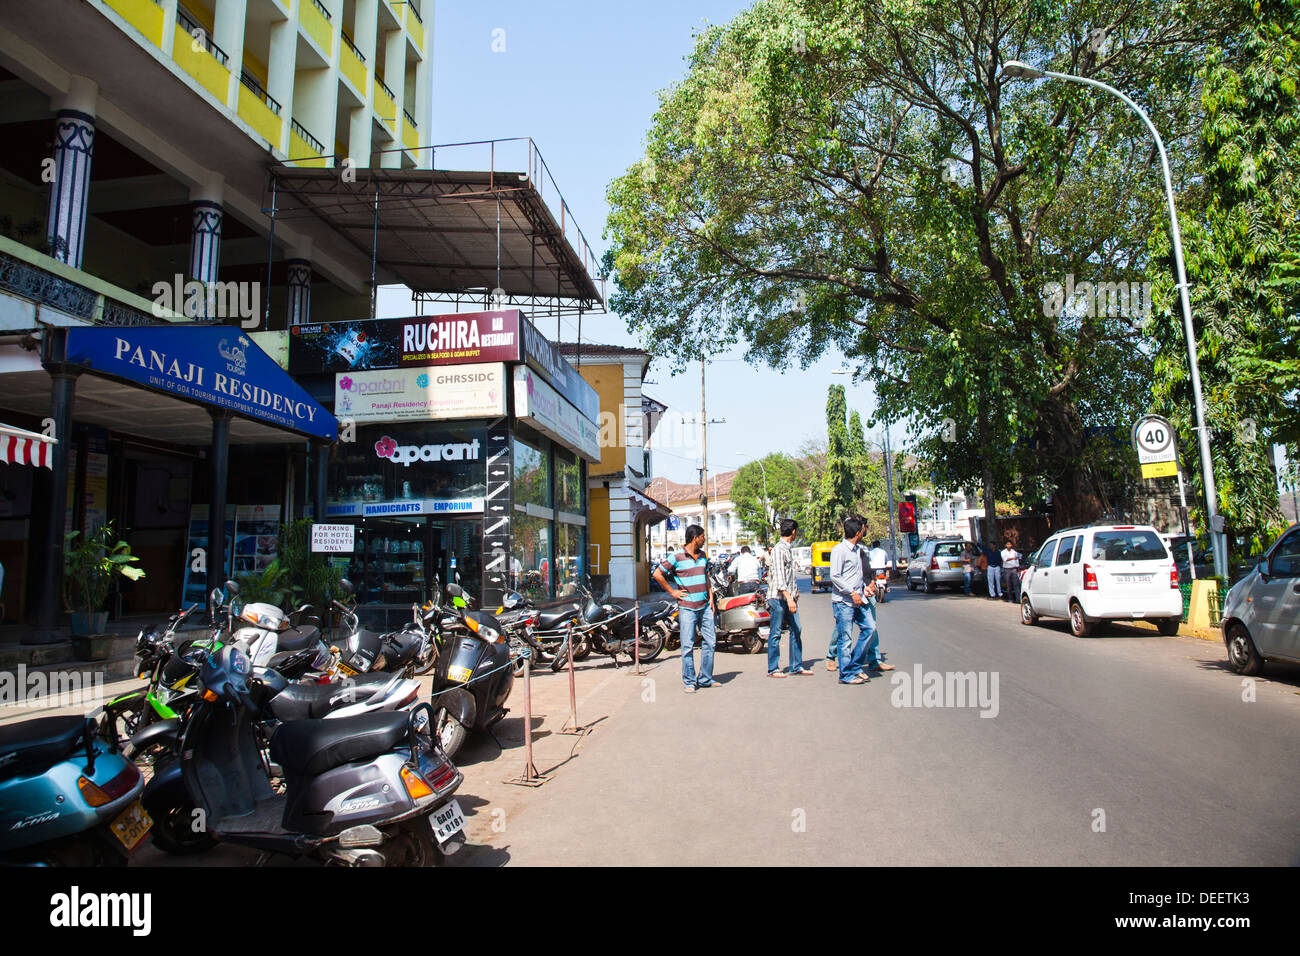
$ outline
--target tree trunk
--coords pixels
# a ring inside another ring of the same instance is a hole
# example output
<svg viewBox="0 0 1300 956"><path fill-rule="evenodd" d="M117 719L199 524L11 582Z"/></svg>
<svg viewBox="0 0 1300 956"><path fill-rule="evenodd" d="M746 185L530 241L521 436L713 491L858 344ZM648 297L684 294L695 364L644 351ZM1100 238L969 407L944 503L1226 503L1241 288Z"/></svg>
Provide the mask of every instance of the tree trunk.
<svg viewBox="0 0 1300 956"><path fill-rule="evenodd" d="M980 441L982 468L983 498L984 511L983 528L984 543L990 547L995 546L997 533L996 520L996 494L994 486L994 474L991 459L989 416L986 394L982 392L979 400L978 423Z"/></svg>

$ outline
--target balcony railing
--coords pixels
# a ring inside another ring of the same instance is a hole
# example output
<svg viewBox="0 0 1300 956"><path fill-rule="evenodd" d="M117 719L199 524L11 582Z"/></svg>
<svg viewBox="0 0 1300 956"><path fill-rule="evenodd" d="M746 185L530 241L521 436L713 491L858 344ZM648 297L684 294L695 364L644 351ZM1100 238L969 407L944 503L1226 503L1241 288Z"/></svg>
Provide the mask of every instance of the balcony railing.
<svg viewBox="0 0 1300 956"><path fill-rule="evenodd" d="M280 115L281 104L269 95L256 79L249 73L245 71L241 73L241 82L261 99L276 115Z"/></svg>
<svg viewBox="0 0 1300 956"><path fill-rule="evenodd" d="M291 119L291 128L295 132L311 147L319 154L324 155L324 145L309 132L295 119Z"/></svg>
<svg viewBox="0 0 1300 956"><path fill-rule="evenodd" d="M412 128L418 128L418 125L412 115L404 108L402 112L405 118Z"/></svg>
<svg viewBox="0 0 1300 956"><path fill-rule="evenodd" d="M211 38L206 29L198 23L182 9L177 8L177 23L185 32L189 34L202 44L213 57L223 66L228 66L229 57Z"/></svg>
<svg viewBox="0 0 1300 956"><path fill-rule="evenodd" d="M408 0L408 8L415 17L417 21L423 24L423 21L419 11L414 4Z"/></svg>
<svg viewBox="0 0 1300 956"><path fill-rule="evenodd" d="M366 61L365 57L356 46L353 40L346 31L341 31L341 35L344 43L352 52L363 65Z"/></svg>
<svg viewBox="0 0 1300 956"><path fill-rule="evenodd" d="M376 81L388 96L391 100L395 101L396 98L394 93L380 77L376 76Z"/></svg>
<svg viewBox="0 0 1300 956"><path fill-rule="evenodd" d="M0 250L0 289L47 307L100 325L129 326L166 324L166 320L122 302L117 301L97 291Z"/></svg>
<svg viewBox="0 0 1300 956"><path fill-rule="evenodd" d="M312 0L315 6L326 19L328 21L332 21L332 15L320 0Z"/></svg>

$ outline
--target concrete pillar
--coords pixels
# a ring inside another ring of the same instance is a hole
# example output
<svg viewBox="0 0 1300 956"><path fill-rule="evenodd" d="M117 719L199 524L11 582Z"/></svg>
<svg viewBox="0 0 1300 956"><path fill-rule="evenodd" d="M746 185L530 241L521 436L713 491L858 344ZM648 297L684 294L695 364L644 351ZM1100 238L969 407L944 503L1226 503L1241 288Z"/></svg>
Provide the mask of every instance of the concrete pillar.
<svg viewBox="0 0 1300 956"><path fill-rule="evenodd" d="M189 276L207 286L217 281L220 257L220 245L224 212L221 200L221 189L213 184L193 191L191 204L192 222ZM194 312L193 318L216 318L210 314L209 304L205 296L195 309L187 299L186 306Z"/></svg>
<svg viewBox="0 0 1300 956"><path fill-rule="evenodd" d="M61 639L54 630L62 603L66 512L71 456L72 417L76 380L79 373L62 365L46 365L52 379L50 416L54 422L54 436L57 442L52 451L53 455L50 500L45 524L41 527L41 546L36 554L36 590L33 621L36 629L24 637L23 643L48 643ZM63 351L60 344L55 351Z"/></svg>
<svg viewBox="0 0 1300 956"><path fill-rule="evenodd" d="M309 323L310 317L310 288L312 269L309 261L302 258L291 258L286 260L287 278L286 319L288 327Z"/></svg>
<svg viewBox="0 0 1300 956"><path fill-rule="evenodd" d="M53 172L47 218L47 236L53 258L79 269L82 262L94 141L98 87L92 80L74 75L70 80L69 91L58 105L55 126Z"/></svg>

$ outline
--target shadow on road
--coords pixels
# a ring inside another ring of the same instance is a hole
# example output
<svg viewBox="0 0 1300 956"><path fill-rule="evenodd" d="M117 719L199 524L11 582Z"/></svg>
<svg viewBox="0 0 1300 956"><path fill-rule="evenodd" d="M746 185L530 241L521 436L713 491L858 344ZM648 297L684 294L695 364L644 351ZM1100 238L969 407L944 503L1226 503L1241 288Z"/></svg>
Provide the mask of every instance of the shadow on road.
<svg viewBox="0 0 1300 956"><path fill-rule="evenodd" d="M1267 662L1260 674L1252 676L1257 680L1300 688L1300 665L1283 662ZM1202 670L1226 673L1234 677L1242 676L1233 670L1225 658L1200 660L1196 663Z"/></svg>

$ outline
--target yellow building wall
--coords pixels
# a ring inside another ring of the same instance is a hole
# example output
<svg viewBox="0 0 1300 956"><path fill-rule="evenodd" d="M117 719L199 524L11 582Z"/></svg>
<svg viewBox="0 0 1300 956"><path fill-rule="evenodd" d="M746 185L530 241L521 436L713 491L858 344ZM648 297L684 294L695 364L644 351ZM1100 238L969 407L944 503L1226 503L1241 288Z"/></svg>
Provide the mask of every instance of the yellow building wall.
<svg viewBox="0 0 1300 956"><path fill-rule="evenodd" d="M229 84L229 71L218 62L207 49L197 44L193 37L178 25L175 29L173 56L177 63L206 88L221 102L226 103Z"/></svg>
<svg viewBox="0 0 1300 956"><path fill-rule="evenodd" d="M590 548L588 557L593 574L607 574L610 549L609 495L608 489L597 487L589 490L588 532Z"/></svg>
<svg viewBox="0 0 1300 956"><path fill-rule="evenodd" d="M161 47L164 27L164 13L161 7L152 0L107 0L108 4L145 36L155 46Z"/></svg>
<svg viewBox="0 0 1300 956"><path fill-rule="evenodd" d="M599 395L601 416L600 426L601 462L591 466L590 475L595 476L613 474L622 475L626 462L625 435L620 433L619 424L620 407L623 401L624 377L622 364L608 365L583 365L580 370L581 376Z"/></svg>

